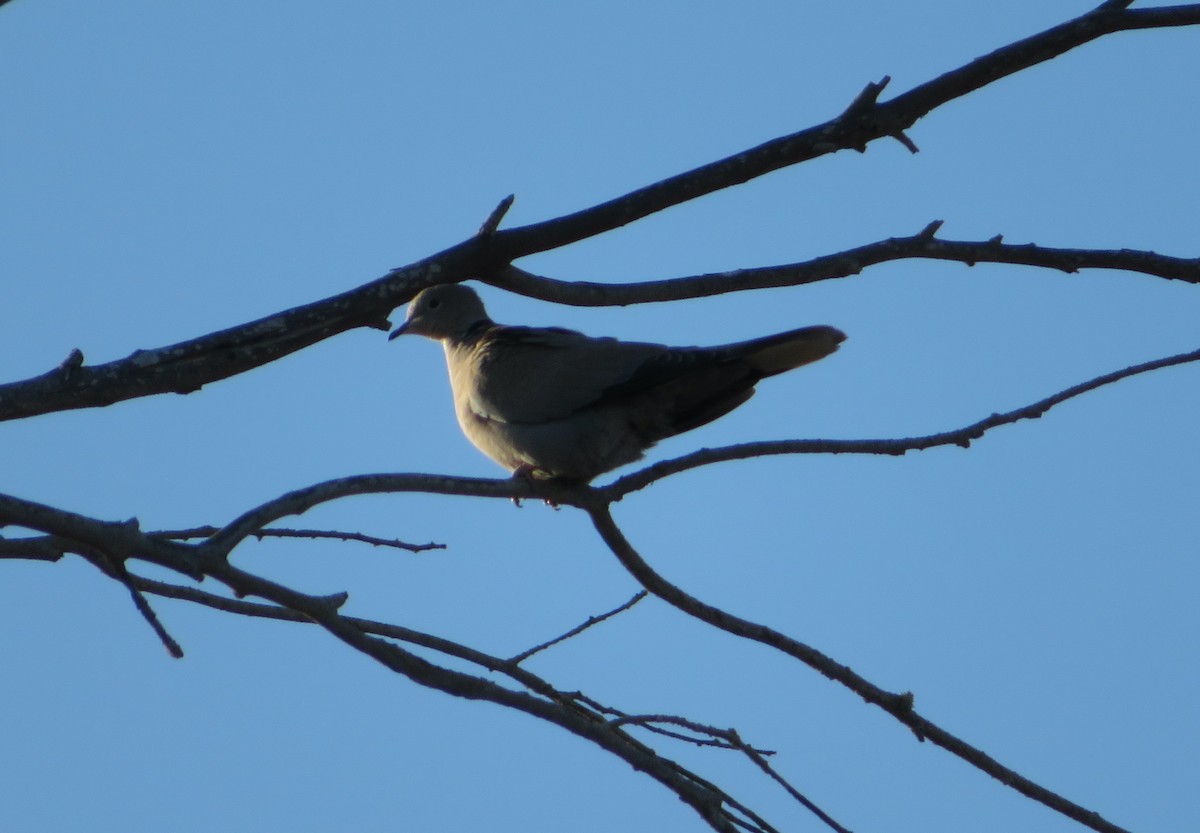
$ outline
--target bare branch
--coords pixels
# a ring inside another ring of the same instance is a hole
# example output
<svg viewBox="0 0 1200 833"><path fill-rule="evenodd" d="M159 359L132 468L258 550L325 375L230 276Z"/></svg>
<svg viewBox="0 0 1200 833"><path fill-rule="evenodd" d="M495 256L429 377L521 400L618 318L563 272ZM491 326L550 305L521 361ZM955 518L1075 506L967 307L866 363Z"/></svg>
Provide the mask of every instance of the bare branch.
<svg viewBox="0 0 1200 833"><path fill-rule="evenodd" d="M356 476L331 480L291 492L244 513L211 537L209 543L217 550L227 553L244 538L255 535L268 524L288 515L299 515L320 504L354 495L408 492L466 495L485 497L516 498L543 497L539 490L536 494L531 483L521 478L501 480L417 474L380 474ZM544 490L548 485L538 484L539 489Z"/></svg>
<svg viewBox="0 0 1200 833"><path fill-rule="evenodd" d="M261 530L254 536L259 539L268 538L285 538L318 540L327 539L363 543L376 547L393 548L415 553L446 549L446 545L438 543L414 544L395 539L387 539L355 532L345 532L333 530L293 529L274 528Z"/></svg>
<svg viewBox="0 0 1200 833"><path fill-rule="evenodd" d="M1000 79L1051 59L1100 37L1120 31L1195 25L1200 23L1200 4L1130 10L1123 8L1129 3L1104 3L1084 15L997 50L915 88L880 106L886 113L880 118L908 127L935 108Z"/></svg>
<svg viewBox="0 0 1200 833"><path fill-rule="evenodd" d="M799 660L829 678L840 683L870 703L879 707L910 728L920 740L927 739L1028 797L1101 833L1129 833L1098 814L1068 800L1001 764L986 753L955 736L918 714L913 707L914 699L912 693L894 694L881 689L819 651L768 627L743 619L693 597L658 574L633 547L613 520L607 502L597 500L586 508L598 533L625 568L650 592L689 615L734 635L770 646Z"/></svg>
<svg viewBox="0 0 1200 833"><path fill-rule="evenodd" d="M574 628L559 636L535 646L512 657L508 662L517 665L532 656L579 634L593 626L625 611L630 609L647 596L648 592L644 590L637 593L630 599L618 607L600 615L589 616L587 620Z"/></svg>
<svg viewBox="0 0 1200 833"><path fill-rule="evenodd" d="M623 477L598 491L611 500L615 500L673 474L720 462L786 454L877 454L899 456L909 452L950 445L965 448L992 429L1027 419L1039 418L1053 407L1083 394L1130 377L1173 366L1200 361L1200 349L1139 364L1106 374L1071 387L1026 406L1002 413L997 413L964 427L945 432L907 439L839 440L791 440L749 443L713 449L705 449L674 459L660 462Z"/></svg>
<svg viewBox="0 0 1200 833"><path fill-rule="evenodd" d="M683 457L654 464L597 489L540 481L536 483L520 478L502 480L414 474L375 474L336 479L293 491L246 512L210 537L206 551L224 556L246 537L254 536L272 522L286 516L300 514L320 504L354 495L410 492L500 498L544 498L560 504L585 508L599 501L615 501L669 475L718 462L768 455L808 453L858 453L900 455L912 451L947 445L964 447L996 427L1041 416L1054 406L1092 390L1144 373L1200 360L1200 350L1139 364L1095 378L1013 411L993 415L966 427L911 439L840 440L798 440L752 443L716 449L705 449ZM107 524L9 496L0 495L0 523L29 528L100 546L113 529L119 535L126 524ZM143 550L139 555L174 570L188 564L193 577L200 575L195 548L147 537L161 547L175 546L176 550Z"/></svg>
<svg viewBox="0 0 1200 833"><path fill-rule="evenodd" d="M194 547L150 537L141 531L135 518L122 522L106 522L9 495L0 494L0 527L11 526L43 532L52 537L45 544L50 548L93 556L97 553L118 553L125 558L135 557L181 573L198 581L203 575L203 558Z"/></svg>
<svg viewBox="0 0 1200 833"><path fill-rule="evenodd" d="M52 543L49 537L38 536L29 538L7 539L0 537L0 559L21 560L30 560L52 562L58 562L68 551Z"/></svg>
<svg viewBox="0 0 1200 833"><path fill-rule="evenodd" d="M570 707L583 705L585 714L608 715L620 719L626 717L626 713L600 703L579 691L569 693L559 690L544 679L511 662L446 639L400 626L354 617L342 617L366 633L388 637L433 650L474 664L489 671L502 673L524 686L531 692ZM228 598L194 588L181 586L131 575L132 580L141 591L179 600L185 600L218 610L251 617L312 624L311 620L302 614L284 607ZM697 745L730 749L735 747L725 740L684 735L650 723L638 723L649 732ZM680 773L716 792L721 792L718 787L679 767ZM754 814L726 794L725 802L749 818ZM757 755L768 756L776 753L768 750L752 749ZM758 826L767 830L770 826L763 822ZM662 759L669 764L677 766L667 758ZM686 718L673 718L681 722Z"/></svg>
<svg viewBox="0 0 1200 833"><path fill-rule="evenodd" d="M145 597L137 587L122 558L112 556L103 552L99 560L93 559L105 574L114 578L125 587L132 599L137 610L151 627L171 656L176 659L183 659L184 653L181 646L167 631Z"/></svg>
<svg viewBox="0 0 1200 833"><path fill-rule="evenodd" d="M961 262L969 266L984 262L1036 266L1074 274L1082 269L1108 269L1134 272L1196 284L1200 283L1200 258L1182 258L1131 249L1099 250L1004 244L1000 235L986 241L954 241L937 239L934 235L941 222L936 220L915 236L891 238L803 262L633 283L566 281L543 277L510 265L484 282L528 297L575 306L610 306L675 301L737 292L802 285L859 274L870 266L903 259L929 259Z"/></svg>
<svg viewBox="0 0 1200 833"><path fill-rule="evenodd" d="M301 513L320 503L354 494L411 491L502 497L544 497L542 490L549 490L556 502L583 507L610 548L645 588L687 613L731 633L768 644L800 660L895 716L921 739L929 739L1019 791L1095 829L1115 833L1121 829L1018 774L914 712L912 694L895 694L880 689L815 649L775 631L734 616L695 599L658 576L625 539L608 512L609 503L668 474L720 460L772 453L826 452L901 453L907 450L950 444L965 445L993 427L1039 416L1054 405L1093 389L1136 374L1200 359L1200 350L1150 362L1098 377L1015 411L995 415L966 428L914 440L838 441L800 441L756 444L700 453L647 468L601 489L540 484L517 480L498 481L416 475L368 475L331 481L284 495L244 514L198 547L187 547L140 531L135 523L107 524L11 497L0 496L0 523L38 530L102 550L116 545L118 551L190 574L214 575L238 593L259 595L326 627L345 641L417 682L464 696L495 699L480 693L463 693L406 652L401 658L375 650L358 624L336 614L344 596L310 597L241 572L223 560L232 547L284 515ZM687 800L718 829L730 829L731 820L711 800L694 794ZM54 551L49 542L7 541L43 557ZM515 674L517 664L503 661L502 670ZM570 729L602 744L593 734ZM356 638L344 630L353 627Z"/></svg>
<svg viewBox="0 0 1200 833"><path fill-rule="evenodd" d="M485 679L458 672L432 664L390 642L366 634L354 624L305 595L239 569L222 560L208 563L209 573L241 596L254 595L303 614L349 646L365 654L391 670L427 687L460 697L485 700L508 706L551 722L612 752L672 790L683 801L693 807L714 830L731 833L736 826L723 802L724 793L714 793L680 774L678 768L664 764L657 754L604 723L584 716L562 705L510 690Z"/></svg>
<svg viewBox="0 0 1200 833"><path fill-rule="evenodd" d="M495 233L504 217L515 201L515 195L510 194L502 200L490 214L481 227L478 234L483 237L491 237Z"/></svg>
<svg viewBox="0 0 1200 833"><path fill-rule="evenodd" d="M841 149L862 148L878 138L893 137L914 148L903 132L935 108L1013 73L1066 52L1103 35L1134 29L1200 24L1200 4L1130 11L1107 3L1089 13L986 55L881 104L875 100L883 86L871 84L843 114L829 121L676 176L571 215L515 229L495 230L507 206L502 202L478 234L457 245L342 294L201 337L160 348L138 351L124 359L91 366L83 365L77 349L65 363L36 378L0 385L0 421L64 410L104 406L132 398L165 393L187 394L215 381L237 375L358 326L388 330L388 313L427 286L476 278L492 280L516 258L553 249L609 231L678 204Z"/></svg>
<svg viewBox="0 0 1200 833"><path fill-rule="evenodd" d="M715 747L725 749L741 749L739 745L731 740L730 736L733 730L724 730L679 716L663 714L625 714L612 711L616 718L609 722L613 726L634 725L653 731L660 730L660 724L674 725L690 730L694 735L685 735L681 733L667 731L661 733L698 745ZM754 749L759 755L774 756L776 751Z"/></svg>
<svg viewBox="0 0 1200 833"><path fill-rule="evenodd" d="M241 614L316 623L355 649L417 683L455 696L492 701L539 717L591 741L653 777L694 808L714 830L731 833L739 828L769 833L775 829L764 822L748 824L745 818L756 819L753 813L718 788L612 726L522 668L438 638L397 627L351 619L338 613L346 594L317 596L300 593L232 566L212 541L190 548L140 531L134 523L108 524L0 494L0 524L46 530L55 535L69 528L79 537L63 536L62 550L77 552L97 564L94 550L108 548L185 572L195 567L229 587L240 598L228 599L192 588L180 587L131 575L126 586L139 598L143 590ZM389 637L406 640L479 663L528 685L536 695L513 691L488 680L438 666L371 634L364 626ZM97 563L106 573L118 579L110 559ZM242 601L246 596L256 596L273 603L265 606Z"/></svg>
<svg viewBox="0 0 1200 833"><path fill-rule="evenodd" d="M735 729L721 729L672 715L626 715L612 721L613 725L634 724L649 728L661 723L675 724L701 735L707 735L712 739L706 741L694 738L684 738L695 743L704 743L740 751L765 773L779 784L798 802L838 833L851 833L804 795L772 768L765 757L774 753L756 749L745 742Z"/></svg>
<svg viewBox="0 0 1200 833"><path fill-rule="evenodd" d="M350 291L205 336L155 349L137 351L125 359L89 366L65 363L41 376L0 386L0 420L16 419L62 410L104 406L128 399L164 393L190 394L204 385L240 374L358 326L387 330L389 310L408 301L420 288L440 282L463 280L485 268L479 237L472 239Z"/></svg>
<svg viewBox="0 0 1200 833"><path fill-rule="evenodd" d="M577 693L568 695L520 666L524 660L630 608L651 592L694 618L739 637L763 643L817 670L892 715L923 741L927 739L1029 797L1100 832L1122 833L1121 828L1027 779L915 712L913 694L886 692L811 646L697 599L659 575L632 546L611 516L611 503L664 477L710 463L772 454L825 453L899 454L944 445L967 446L993 428L1036 417L1075 396L1138 374L1200 359L1200 350L1111 372L1022 408L988 417L964 428L913 439L761 442L700 452L643 469L602 488L512 480L488 480L412 474L365 475L328 481L287 494L247 511L226 526L144 533L135 521L109 523L0 494L0 522L42 535L0 541L0 557L52 561L75 552L125 587L142 615L174 657L184 654L144 596L149 592L243 615L315 624L349 646L420 685L459 697L493 702L545 720L595 744L663 784L718 831L749 830L774 833L773 827L715 785L666 758L625 730L634 726L694 744L736 749L835 830L843 829L773 770L765 756L773 753L748 746L733 729L723 730L671 715L627 715ZM1073 272L1086 268L1120 269L1200 284L1200 261L1142 251L1065 249L1007 245L1000 236L984 242L938 240L939 220L913 236L882 241L807 262L637 284L563 283L512 267L512 260L598 235L667 208L843 148L863 152L875 140L889 137L918 152L906 130L938 106L1109 33L1125 30L1200 24L1200 4L1130 11L1131 0L1107 0L1089 13L989 54L886 101L879 100L890 79L868 85L836 118L567 216L503 232L499 229L514 197L502 199L473 238L348 292L168 347L137 351L125 359L88 367L78 347L42 376L0 387L0 421L75 408L103 406L126 399L169 392L183 394L267 363L353 328L387 329L389 312L426 286L475 278L527 295L583 306L664 301L846 277L880 262L909 258L1022 264ZM335 539L420 552L445 545L415 545L360 533L268 527L275 520L351 494L410 492L513 498L537 497L583 509L618 560L646 588L622 605L507 660L429 634L341 614L348 594L308 595L240 569L227 561L232 550L251 537ZM197 579L214 578L238 598L143 578L128 571L129 559L143 560ZM420 646L506 676L505 684L438 665L406 647Z"/></svg>
<svg viewBox="0 0 1200 833"><path fill-rule="evenodd" d="M510 260L561 246L626 225L662 210L841 149L860 149L877 139L897 136L937 107L1012 74L1058 56L1102 36L1129 29L1200 25L1200 3L1166 8L1131 11L1102 7L1035 35L996 50L883 103L875 103L879 85L868 86L844 113L825 123L765 143L751 149L664 180L596 206L560 218L498 233L496 243L503 247L503 259Z"/></svg>
<svg viewBox="0 0 1200 833"><path fill-rule="evenodd" d="M764 757L762 752L751 747L743 741L734 729L728 730L731 741L741 751L766 774L774 780L797 801L816 815L829 826L840 833L851 833L842 826L809 799L798 791L793 785L779 774Z"/></svg>
<svg viewBox="0 0 1200 833"><path fill-rule="evenodd" d="M452 641L406 627L356 617L342 616L366 633L391 638L436 651L477 665L489 671L503 673L539 695L565 702L571 699L528 671L511 665L507 660L492 656ZM132 579L140 590L167 598L187 601L222 611L249 617L312 624L311 618L285 607L230 598L191 587L182 586L132 575Z"/></svg>
<svg viewBox="0 0 1200 833"><path fill-rule="evenodd" d="M320 540L325 539L364 543L377 547L395 548L414 553L446 549L446 545L432 542L425 544L414 544L395 539L386 539L361 533L332 530L269 528L258 531L252 536L260 540L267 538L303 539ZM183 530L164 530L148 533L152 536L175 540L190 540L200 538L208 538L221 530L214 526L202 526Z"/></svg>
<svg viewBox="0 0 1200 833"><path fill-rule="evenodd" d="M862 440L798 440L752 443L716 449L705 449L683 457L657 463L596 489L544 481L532 482L522 478L503 480L415 474L372 474L330 480L282 495L245 513L209 537L205 552L221 558L246 537L254 536L281 517L301 514L320 504L355 495L412 492L511 499L515 497L551 499L555 503L585 508L599 501L612 502L672 474L713 463L759 456L806 453L859 453L901 455L909 451L948 445L966 447L989 430L1024 419L1037 418L1057 405L1082 394L1136 375L1200 360L1200 350L1147 362L1103 375L1016 410L994 415L962 428L917 438ZM200 574L198 549L140 533L132 525L104 523L10 496L0 495L0 525L18 526L101 547L111 542L110 536L137 536L125 539L122 551L135 551L137 541L153 542L155 547L142 546L138 556L197 578ZM48 558L51 552L42 549L37 557ZM18 539L8 544L23 546Z"/></svg>

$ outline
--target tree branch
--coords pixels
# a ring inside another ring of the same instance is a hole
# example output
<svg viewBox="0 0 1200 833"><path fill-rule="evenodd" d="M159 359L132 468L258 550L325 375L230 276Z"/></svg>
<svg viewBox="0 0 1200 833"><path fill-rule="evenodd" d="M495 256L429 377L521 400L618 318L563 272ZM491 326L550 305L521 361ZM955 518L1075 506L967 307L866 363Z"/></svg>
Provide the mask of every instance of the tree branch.
<svg viewBox="0 0 1200 833"><path fill-rule="evenodd" d="M1007 76L1056 57L1097 38L1123 30L1200 24L1200 4L1131 11L1105 4L1084 15L997 50L883 103L875 101L885 82L868 86L842 115L817 126L773 140L743 152L678 175L588 209L553 220L501 232L496 237L505 261L569 244L630 223L673 206L728 188L783 168L844 149L864 149L873 140L900 135L932 110Z"/></svg>
<svg viewBox="0 0 1200 833"><path fill-rule="evenodd" d="M626 570L649 591L688 615L734 635L767 645L799 660L825 676L840 683L870 703L879 707L910 728L920 740L927 739L1028 797L1101 833L1129 833L1098 814L1068 800L1001 764L981 750L965 742L918 714L913 708L912 693L895 694L881 689L819 651L768 627L743 619L693 597L658 574L631 545L612 518L608 503L599 499L585 507L598 533Z"/></svg>
<svg viewBox="0 0 1200 833"><path fill-rule="evenodd" d="M559 636L528 649L510 658L508 662L514 665L518 665L525 660L538 653L563 642L612 617L630 609L649 594L644 590L637 593L630 599L616 608L605 613L590 617L584 622Z"/></svg>
<svg viewBox="0 0 1200 833"><path fill-rule="evenodd" d="M894 137L912 146L903 131L935 108L1015 72L1060 55L1105 34L1134 29L1200 24L1200 4L1130 11L1117 4L1105 3L1089 13L986 55L883 103L876 101L884 83L869 85L841 115L824 123L678 175L574 214L520 228L496 230L511 200L503 200L472 238L347 292L194 339L159 348L137 351L125 359L88 366L77 348L58 367L32 379L0 385L0 422L63 410L104 406L138 397L168 393L185 394L268 363L342 332L360 327L388 329L387 315L425 286L477 278L493 281L516 258L556 248L609 231L670 207L840 149L862 149L877 138Z"/></svg>
<svg viewBox="0 0 1200 833"><path fill-rule="evenodd" d="M993 416L958 430L907 440L795 441L750 444L701 452L645 468L601 488L514 479L496 480L408 474L359 476L329 481L283 495L248 511L195 546L164 537L164 533L142 533L135 521L107 523L0 494L0 524L45 532L49 538L0 541L0 555L24 552L37 559L56 559L62 551L118 553L122 558L140 558L199 579L206 575L219 579L240 596L257 595L322 626L347 643L416 682L463 697L487 699L535 714L589 739L642 768L646 762L612 738L584 729L562 716L546 714L526 702L505 699L514 693L483 680L443 669L370 635L361 622L343 617L338 610L346 596L309 597L236 569L225 560L236 544L263 531L269 523L335 499L358 494L416 491L501 498L538 497L585 509L603 539L642 586L688 614L728 632L769 645L800 660L895 716L921 739L929 739L1020 792L1101 832L1118 833L1122 829L1018 774L917 714L912 707L912 694L886 692L815 649L778 632L727 613L690 596L658 575L634 550L611 518L609 504L665 476L722 460L785 453L901 453L950 443L965 447L991 428L1042 415L1053 406L1086 392L1140 373L1200 360L1199 350L1137 365L1092 379L1022 408ZM718 831L745 825L730 816L728 808L747 813L672 769L670 774L650 773L696 809ZM241 613L249 611L244 602L204 597L204 603ZM396 631L388 635L420 644L445 646L417 633ZM485 660L507 674L523 673L516 661ZM199 591L174 590L175 597L199 600ZM179 538L192 533L186 530L173 533Z"/></svg>
<svg viewBox="0 0 1200 833"><path fill-rule="evenodd" d="M135 524L109 524L0 495L0 524L33 529L71 529L80 534L78 539L56 533L47 538L0 542L25 546L37 558L51 549L77 553L96 564L96 550L107 544L131 558L140 558L184 572L199 564L198 576L211 576L230 588L239 598L233 599L128 574L127 586L137 599L143 591L184 600L243 615L316 623L345 643L417 683L458 697L491 701L546 720L596 744L659 781L700 814L713 830L730 833L740 828L770 833L775 829L716 786L640 742L593 711L582 709L579 699L561 692L514 663L484 654L446 640L407 629L344 616L339 611L346 595L316 596L303 594L230 565L224 557L227 553L211 540L190 547L138 530ZM422 645L502 673L527 687L531 693L516 692L490 681L431 663L374 634ZM117 580L110 558L97 566ZM273 603L267 606L242 600L253 595ZM172 564L185 548L190 550L186 563Z"/></svg>
<svg viewBox="0 0 1200 833"><path fill-rule="evenodd" d="M756 442L699 451L677 458L657 463L625 476L597 491L613 502L673 474L720 462L786 454L874 454L900 456L910 451L920 451L936 447L952 445L965 448L992 429L1027 419L1039 418L1053 407L1083 394L1134 376L1173 366L1200 361L1200 349L1135 365L1099 376L1071 387L1031 404L1003 413L997 413L966 426L945 432L907 439L829 440L793 440Z"/></svg>
<svg viewBox="0 0 1200 833"><path fill-rule="evenodd" d="M711 740L683 737L692 742L719 746L740 751L760 769L782 787L799 803L815 815L830 828L840 833L851 833L777 773L764 756L775 753L757 749L746 743L735 729L721 729L672 715L624 715L611 722L615 725L634 724L656 731L656 724L665 723L679 726L701 735L708 735Z"/></svg>
<svg viewBox="0 0 1200 833"><path fill-rule="evenodd" d="M441 667L420 658L395 644L367 634L317 599L241 570L223 561L210 562L208 573L242 596L256 596L301 613L343 642L395 672L423 685L458 697L491 701L543 719L592 742L621 758L666 786L704 818L714 830L731 833L736 827L723 803L723 794L716 794L681 775L677 768L664 764L654 752L625 734L562 705L510 690L488 680Z"/></svg>
<svg viewBox="0 0 1200 833"><path fill-rule="evenodd" d="M1113 269L1200 284L1200 258L1181 258L1133 249L1105 250L1045 247L1034 244L1004 244L1000 235L985 241L952 241L935 238L940 220L916 235L879 241L803 262L641 282L566 281L542 276L511 266L484 280L490 285L522 295L556 303L584 307L640 304L684 300L736 292L803 285L860 274L871 265L906 259L924 259L953 261L972 266L982 262L1035 266L1074 274L1082 269Z"/></svg>
<svg viewBox="0 0 1200 833"><path fill-rule="evenodd" d="M82 353L73 365L66 362L47 373L25 381L0 385L0 420L16 419L62 410L104 406L132 398L165 393L189 394L209 383L243 373L345 331L363 326L388 330L387 314L396 306L406 302L422 288L440 280L463 280L475 272L480 263L474 239L351 291L201 337L160 348L136 351L125 359L90 366L82 365Z"/></svg>
<svg viewBox="0 0 1200 833"><path fill-rule="evenodd" d="M432 542L425 544L414 544L395 539L386 539L361 533L332 530L265 528L253 534L257 539L272 538L321 540L326 539L369 544L374 547L382 547L402 550L414 553L446 549L446 545ZM221 530L216 526L202 526L183 530L163 530L150 533L156 537L174 540L188 540L200 538L208 538Z"/></svg>

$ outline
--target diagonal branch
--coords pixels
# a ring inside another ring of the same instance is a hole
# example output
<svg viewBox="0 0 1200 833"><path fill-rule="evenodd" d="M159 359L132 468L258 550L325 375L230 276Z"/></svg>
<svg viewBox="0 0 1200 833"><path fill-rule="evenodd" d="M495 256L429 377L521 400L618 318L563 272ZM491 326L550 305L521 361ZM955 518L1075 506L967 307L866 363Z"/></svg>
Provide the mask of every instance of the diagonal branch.
<svg viewBox="0 0 1200 833"><path fill-rule="evenodd" d="M339 612L346 595L310 596L231 566L211 542L193 546L185 563L172 565L172 559L182 560L184 546L138 530L134 524L109 524L0 495L0 524L51 530L53 540L8 541L0 543L29 544L28 551L39 559L52 549L77 553L94 562L95 550L110 546L127 555L187 572L198 566L198 575L211 576L229 587L239 598L229 599L193 588L172 585L128 574L125 586L139 599L144 591L181 599L240 614L314 623L357 650L416 683L455 696L497 703L548 721L594 743L660 782L696 811L714 831L732 833L738 829L775 833L774 828L718 787L647 746L592 710L583 708L580 699L561 692L519 666L436 637L403 628L346 617ZM515 691L491 681L434 664L379 636L407 641L468 660L526 685L529 692ZM256 596L272 603L267 605L243 601L246 596ZM98 566L117 579L109 559ZM71 529L79 538L58 534L57 529Z"/></svg>
<svg viewBox="0 0 1200 833"><path fill-rule="evenodd" d="M645 598L649 594L643 590L635 594L627 601L618 607L599 615L591 616L581 624L554 638L521 652L507 661L514 665L518 665L537 653L559 644L610 618L630 609Z"/></svg>
<svg viewBox="0 0 1200 833"><path fill-rule="evenodd" d="M100 407L133 398L166 393L187 394L210 383L246 372L338 334L359 327L386 329L389 312L426 286L480 277L494 279L516 258L553 249L618 228L662 210L841 149L863 149L877 138L894 137L913 147L903 132L938 106L1102 36L1125 30L1200 24L1200 3L1156 9L1126 10L1123 4L1106 3L1089 13L986 55L883 103L877 102L884 83L870 84L839 117L654 184L577 213L520 228L501 230L496 228L510 202L504 199L473 238L344 293L174 345L139 351L124 359L88 366L79 350L72 350L64 362L41 376L0 386L0 421L78 408Z"/></svg>
<svg viewBox="0 0 1200 833"><path fill-rule="evenodd" d="M870 703L879 707L910 728L920 740L927 739L1028 797L1101 833L1129 833L1099 815L1057 794L1001 764L982 750L967 743L918 714L913 707L914 698L911 693L896 694L883 690L814 648L765 626L736 616L690 595L658 574L633 547L613 520L607 502L596 500L585 508L600 536L624 567L649 591L688 615L734 635L767 645L799 660L825 676L843 685Z"/></svg>
<svg viewBox="0 0 1200 833"><path fill-rule="evenodd" d="M842 149L863 149L878 138L897 137L932 110L1007 76L1056 57L1100 37L1123 30L1200 24L1200 3L1158 9L1128 10L1105 3L1084 15L997 50L923 84L884 103L875 103L883 84L870 84L843 114L820 125L770 141L743 152L678 175L577 213L545 222L500 232L496 237L506 261L561 246L634 222L673 206Z"/></svg>
<svg viewBox="0 0 1200 833"><path fill-rule="evenodd" d="M83 365L83 355L75 349L64 363L37 378L0 385L0 420L18 419L56 411L103 406L138 397L166 393L187 394L200 389L203 385L251 370L343 332L360 327L388 330L387 315L393 307L406 302L421 288L436 282L438 278L461 281L477 271L480 263L474 239L353 290L231 328L161 348L136 351L127 358L96 365Z"/></svg>
<svg viewBox="0 0 1200 833"><path fill-rule="evenodd" d="M801 793L775 770L764 756L772 753L757 749L746 743L735 729L724 729L697 723L691 720L671 715L625 715L611 722L615 724L635 724L654 730L658 724L665 723L679 726L701 735L708 735L710 739L704 742L740 751L761 770L784 789L799 803L837 833L851 833L817 805ZM701 743L696 738L691 741Z"/></svg>
<svg viewBox="0 0 1200 833"><path fill-rule="evenodd" d="M139 613L150 626L170 655L177 660L184 657L183 649L167 630L137 584L134 577L128 570L125 559L104 550L99 550L84 556L104 573L114 579L126 589Z"/></svg>
<svg viewBox="0 0 1200 833"><path fill-rule="evenodd" d="M692 597L659 576L626 540L609 513L610 503L667 475L721 460L781 453L847 452L901 454L908 450L951 444L964 446L994 427L1037 416L1070 398L1134 375L1200 359L1200 350L1137 365L1092 379L1020 409L995 415L955 431L907 440L841 441L798 441L756 444L706 451L649 467L601 488L512 480L489 480L429 475L366 475L329 481L289 493L248 511L198 544L191 545L140 530L136 521L109 523L0 494L0 524L43 532L48 538L0 541L0 554L52 560L65 552L117 552L198 578L213 576L241 596L256 595L293 615L319 624L341 640L418 683L462 697L491 700L544 718L596 743L640 768L648 768L647 760L658 760L660 769L646 770L697 810L714 829L725 831L750 824L753 829L770 830L722 793L640 747L631 751L627 735L612 736L594 728L595 716L583 718L560 699L550 702L429 663L392 643L381 640L360 622L339 614L346 596L310 597L235 568L225 559L235 546L279 518L349 495L413 491L491 497L545 497L586 510L601 536L623 564L646 589L685 612L730 633L767 644L802 661L893 715L922 739L927 738L1030 797L1102 832L1117 833L1121 829L1011 770L914 712L912 694L886 692L815 649L776 631L732 615ZM244 601L222 600L183 587L162 592L242 613L249 611ZM436 638L397 629L385 635L444 650ZM515 680L525 673L515 662L489 659ZM130 577L135 599L147 580Z"/></svg>
<svg viewBox="0 0 1200 833"><path fill-rule="evenodd" d="M665 764L654 751L604 722L581 715L578 711L520 692L513 691L488 680L448 669L426 661L392 643L366 633L320 600L241 570L222 560L210 562L209 573L241 596L253 595L298 612L322 627L336 638L395 672L421 685L459 697L488 701L507 706L545 720L594 743L621 758L661 783L694 809L714 830L733 833L737 825L726 806L724 793L714 793L696 781L681 775L679 767Z"/></svg>
<svg viewBox="0 0 1200 833"><path fill-rule="evenodd" d="M613 716L617 719L608 723L613 729L630 720L626 713L600 703L579 691L567 693L556 688L545 680L514 663L449 640L400 626L354 617L341 617L366 633L383 636L421 646L477 665L489 671L502 673L524 686L531 692L571 708L582 708L584 716ZM309 618L289 608L229 598L200 590L136 576L131 577L139 590L169 598L189 601L223 611L251 617L312 624ZM727 795L715 785L667 758L661 757L663 763L674 768L683 776L715 793L722 793L724 802L763 831L772 830L771 826L746 807ZM635 721L650 732L694 744L741 750L747 755L766 756L775 753L748 746L739 740L737 744L718 739L709 740L683 735L643 721ZM685 721L692 726L704 725L691 721ZM679 722L684 718L668 718ZM772 771L772 777L779 779Z"/></svg>

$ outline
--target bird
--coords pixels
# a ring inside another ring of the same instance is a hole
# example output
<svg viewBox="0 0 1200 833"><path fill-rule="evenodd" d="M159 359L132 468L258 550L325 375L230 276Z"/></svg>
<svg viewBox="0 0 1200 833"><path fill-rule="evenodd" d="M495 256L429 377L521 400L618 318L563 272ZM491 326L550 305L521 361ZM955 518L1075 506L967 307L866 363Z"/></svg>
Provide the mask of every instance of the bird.
<svg viewBox="0 0 1200 833"><path fill-rule="evenodd" d="M708 347L679 347L588 336L570 329L501 325L491 320L478 293L458 283L423 288L409 303L404 322L389 335L389 341L409 332L440 341L445 353L457 419L464 434L479 450L518 477L584 484L599 475L639 459L659 441L709 423L748 401L760 380L818 360L833 353L846 336L833 326L810 326L737 343Z"/></svg>

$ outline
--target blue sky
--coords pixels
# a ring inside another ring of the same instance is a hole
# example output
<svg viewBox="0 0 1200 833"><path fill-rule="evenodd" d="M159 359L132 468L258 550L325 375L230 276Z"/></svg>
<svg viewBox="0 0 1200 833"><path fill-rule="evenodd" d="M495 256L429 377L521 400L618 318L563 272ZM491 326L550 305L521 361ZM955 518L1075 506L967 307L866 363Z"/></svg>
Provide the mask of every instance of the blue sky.
<svg viewBox="0 0 1200 833"><path fill-rule="evenodd" d="M1086 11L1084 2L896 3L185 3L16 0L0 10L0 70L5 152L0 157L0 266L5 292L0 380L42 374L78 346L91 363L116 359L343 291L468 237L502 196L517 194L508 226L546 220L830 117L883 74L898 93L1004 44ZM799 456L716 466L672 478L616 506L616 520L657 569L693 594L812 644L889 690L913 690L919 711L1026 775L1133 830L1193 831L1200 822L1196 512L1200 367L1181 367L1122 382L961 448L890 458ZM522 715L421 691L311 627L243 619L178 602L152 600L188 658L171 661L118 586L78 560L0 564L2 830L518 830L703 829L676 798L585 743ZM940 108L910 131L918 156L891 142L819 159L519 265L565 280L627 281L798 261L945 222L943 237L1197 254L1200 114L1186 96L1200 70L1196 28L1116 34ZM850 338L834 358L764 384L753 402L716 424L661 444L651 460L751 439L905 437L954 428L1130 364L1196 348L1200 290L1145 275L903 261L813 286L627 309L574 310L484 290L494 318L676 344L721 343L813 323L838 325ZM0 491L108 520L138 517L146 529L218 524L280 493L335 476L405 471L504 476L457 432L439 347L363 329L188 396L156 397L0 426ZM739 730L804 792L852 830L1081 830L990 780L808 669L651 601L529 662L532 671L633 713L667 712ZM346 544L267 542L238 551L239 565L309 592L350 592L348 612L434 633L510 656L624 601L637 589L578 513L475 499L385 495L320 507L296 523L448 545L416 556ZM785 831L823 828L732 754L667 745L659 748L722 783Z"/></svg>

